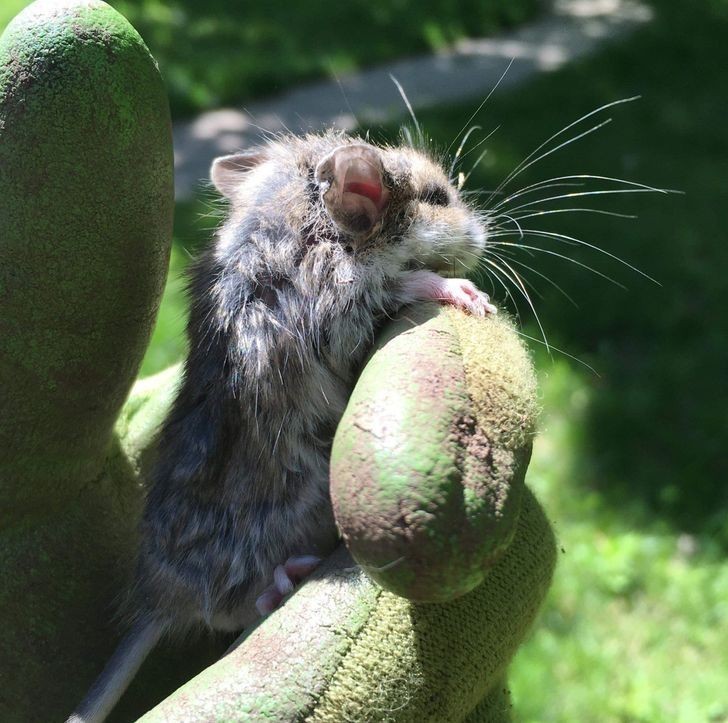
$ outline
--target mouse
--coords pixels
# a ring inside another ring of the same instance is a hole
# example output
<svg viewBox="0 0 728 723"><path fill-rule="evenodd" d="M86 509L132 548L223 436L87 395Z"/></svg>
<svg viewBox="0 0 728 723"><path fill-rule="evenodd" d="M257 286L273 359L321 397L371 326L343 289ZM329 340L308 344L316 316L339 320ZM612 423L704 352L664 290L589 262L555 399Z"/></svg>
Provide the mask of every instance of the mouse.
<svg viewBox="0 0 728 723"><path fill-rule="evenodd" d="M477 265L488 236L488 216L463 200L440 163L428 152L409 146L382 146L339 132L276 137L246 151L215 159L210 170L211 183L227 201L228 214L210 245L193 264L189 279L188 353L176 397L159 433L140 524L138 559L126 605L130 628L86 697L66 723L94 723L104 720L160 638L200 629L229 632L242 630L274 610L339 542L329 495L329 456L334 433L378 328L405 305L434 300L481 316L497 313L489 298L464 276Z"/></svg>

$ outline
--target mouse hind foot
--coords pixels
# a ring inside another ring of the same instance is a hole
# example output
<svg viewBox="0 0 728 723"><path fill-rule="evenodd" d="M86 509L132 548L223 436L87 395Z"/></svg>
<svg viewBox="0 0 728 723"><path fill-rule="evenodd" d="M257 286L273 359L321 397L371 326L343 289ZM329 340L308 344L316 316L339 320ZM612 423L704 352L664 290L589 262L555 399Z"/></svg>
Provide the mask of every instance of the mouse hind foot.
<svg viewBox="0 0 728 723"><path fill-rule="evenodd" d="M266 616L279 607L284 597L294 591L295 585L312 572L321 562L321 558L313 555L290 556L286 562L276 567L273 573L273 583L262 591L256 600L256 608L261 616Z"/></svg>

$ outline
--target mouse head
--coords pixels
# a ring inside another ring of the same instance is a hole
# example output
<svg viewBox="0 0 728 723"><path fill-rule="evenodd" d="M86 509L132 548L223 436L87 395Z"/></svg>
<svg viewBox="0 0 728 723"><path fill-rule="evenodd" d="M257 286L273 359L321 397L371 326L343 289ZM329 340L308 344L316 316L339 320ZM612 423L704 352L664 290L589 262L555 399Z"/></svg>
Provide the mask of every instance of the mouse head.
<svg viewBox="0 0 728 723"><path fill-rule="evenodd" d="M313 232L306 236L338 242L362 257L381 252L398 257L402 263L431 269L447 275L461 275L476 265L485 245L487 218L465 203L441 166L424 153L409 147L380 147L339 134L331 133L276 141L257 149L216 159L211 170L211 179L220 192L238 204L253 203L249 195L255 187L259 193L253 205L259 205L263 195L279 211L285 212L286 206L299 207L296 187L276 180L274 175L250 173L266 161L281 170L286 178L302 174L302 189L307 183L314 194L313 203L320 206L321 214L313 214Z"/></svg>
<svg viewBox="0 0 728 723"><path fill-rule="evenodd" d="M477 266L486 245L488 218L487 214L474 208L465 202L441 165L424 152L410 147L386 149L386 156L406 170L408 200L407 209L408 224L401 234L401 242L408 252L422 265L444 275L461 276Z"/></svg>
<svg viewBox="0 0 728 723"><path fill-rule="evenodd" d="M441 167L425 154L410 148L379 148L367 143L354 142L337 146L323 157L316 166L314 176L325 208L338 229L361 248L399 247L401 254L437 271L459 275L476 264L485 244L485 220L464 203Z"/></svg>

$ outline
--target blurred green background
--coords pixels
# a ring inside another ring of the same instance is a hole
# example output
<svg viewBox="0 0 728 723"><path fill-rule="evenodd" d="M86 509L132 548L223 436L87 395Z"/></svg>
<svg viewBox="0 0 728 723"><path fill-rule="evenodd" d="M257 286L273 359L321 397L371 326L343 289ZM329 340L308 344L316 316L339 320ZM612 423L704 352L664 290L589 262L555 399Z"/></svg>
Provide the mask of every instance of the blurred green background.
<svg viewBox="0 0 728 723"><path fill-rule="evenodd" d="M463 36L487 34L522 21L542 6L542 0L394 0L384 3L356 0L324 3L271 0L267 2L247 2L224 0L110 0L109 4L123 14L141 34L163 70L174 116L179 117L222 105L237 104L253 95L262 95L326 73L341 72L421 51L435 50ZM4 0L0 6L0 28L31 1L27 0Z"/></svg>
<svg viewBox="0 0 728 723"><path fill-rule="evenodd" d="M484 131L472 135L466 151L497 126L501 126L483 147L488 151L468 181L470 190L494 189L519 161L553 133L600 104L638 94L643 98L599 115L615 120L598 132L539 162L508 186L509 191L552 176L587 173L621 177L683 191L685 195L627 194L557 201L538 208L585 206L639 216L634 220L582 213L564 213L527 220L529 227L581 238L628 261L659 281L658 286L594 250L549 239L509 237L513 268L524 276L549 342L571 357L532 341L543 393L543 419L528 480L544 504L558 536L562 553L554 584L540 621L512 667L511 682L518 721L728 721L728 479L725 449L727 439L728 315L724 298L728 242L725 229L728 200L728 0L652 0L653 19L628 38L606 47L597 55L493 97L474 120ZM111 3L129 17L148 42L168 82L176 118L220 104L239 104L304 79L430 49L462 36L487 34L532 16L543 5L540 1L343 3L333 5L265 3L243 4L120 0ZM209 197L178 204L170 279L143 373L150 375L184 354L183 268L219 221L219 208ZM420 118L435 148L446 149L476 108L476 103L424 112ZM496 281L492 295L521 316L524 333L538 340L542 335L528 304L508 298ZM0 11L0 27L27 2L6 0ZM548 252L556 252L613 278L625 289ZM375 138L396 138L395 127L370 129ZM544 277L561 287L579 306L575 306ZM466 157L465 171L480 152Z"/></svg>

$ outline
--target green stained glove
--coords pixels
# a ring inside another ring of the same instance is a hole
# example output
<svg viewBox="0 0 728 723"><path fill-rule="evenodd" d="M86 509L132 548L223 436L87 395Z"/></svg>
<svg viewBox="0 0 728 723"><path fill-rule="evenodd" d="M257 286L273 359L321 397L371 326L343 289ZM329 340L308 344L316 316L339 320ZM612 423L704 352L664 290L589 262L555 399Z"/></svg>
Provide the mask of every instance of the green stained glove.
<svg viewBox="0 0 728 723"><path fill-rule="evenodd" d="M0 39L0 452L0 718L4 723L64 720L115 643L114 598L123 590L131 570L141 491L133 461L122 452L112 428L134 380L151 333L165 279L171 240L173 205L173 165L168 101L155 63L140 37L127 21L103 2L34 2L9 25Z"/></svg>
<svg viewBox="0 0 728 723"><path fill-rule="evenodd" d="M503 553L514 533L531 446L535 417L535 381L531 365L509 323L495 316L483 319L449 308L424 305L404 312L399 322L388 325L374 355L362 373L338 429L332 453L332 495L337 521L350 551L371 576L385 588L411 599L429 602L448 601L481 585L488 567Z"/></svg>
<svg viewBox="0 0 728 723"><path fill-rule="evenodd" d="M332 462L332 490L338 522L355 556L365 565L368 575L340 548L284 606L243 637L235 650L187 684L143 718L143 722L260 720L264 721L509 721L510 705L505 679L506 668L528 629L548 588L555 559L555 539L540 507L523 482L529 453L535 412L535 384L531 365L512 325L502 318L477 319L453 310L424 305L404 312L382 332L375 353L362 373L337 432ZM381 589L372 576L388 588L418 599L440 599L448 602L420 603ZM460 420L468 418L464 436Z"/></svg>
<svg viewBox="0 0 728 723"><path fill-rule="evenodd" d="M171 137L167 103L155 63L137 34L119 14L97 0L40 1L27 8L0 38L0 445L0 611L0 717L1 721L62 720L80 699L115 647L122 629L112 619L133 562L143 463L174 393L178 369L138 383L122 409L149 337L161 293L169 250L173 202ZM363 375L337 437L334 461L334 492L340 524L357 558L386 588L439 603L416 603L380 588L340 549L283 607L247 634L238 647L148 714L147 720L500 720L509 717L504 673L547 588L555 556L553 536L540 508L523 483L533 421L533 376L528 360L507 321L480 321L424 306L405 315L420 322L414 329L405 318L384 330L381 347ZM114 715L116 720L132 720L221 654L221 646L202 642L158 650L144 666ZM377 384L384 388L379 407L365 408ZM432 353L444 335L450 335L444 354Z"/></svg>

